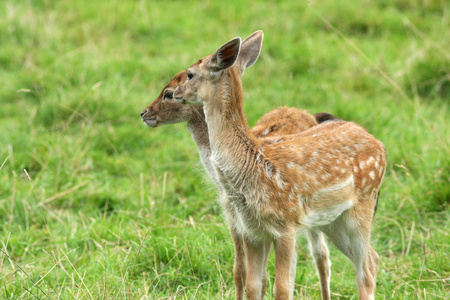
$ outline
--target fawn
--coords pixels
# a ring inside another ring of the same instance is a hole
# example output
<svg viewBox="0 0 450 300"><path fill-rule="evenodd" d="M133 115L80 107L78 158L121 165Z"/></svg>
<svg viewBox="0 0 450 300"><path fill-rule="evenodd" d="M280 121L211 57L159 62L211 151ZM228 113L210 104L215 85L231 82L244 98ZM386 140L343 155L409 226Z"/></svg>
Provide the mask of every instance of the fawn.
<svg viewBox="0 0 450 300"><path fill-rule="evenodd" d="M208 174L219 189L220 192L221 187L218 181L214 170L209 159L211 154L206 122L202 106L182 105L173 99L173 91L187 79L186 71L182 71L175 76L164 88L157 98L141 113L141 117L148 126L152 127L156 127L160 125L187 122L188 129L199 150L200 158L206 169ZM281 107L264 115L251 130L255 137L266 138L278 135L294 134L310 128L317 125L319 118L321 122L336 119L331 114L320 113L313 116L307 112L293 108ZM245 271L246 264L242 240L233 230L233 226L230 226L234 240L235 252L235 272L236 299L242 299L244 295ZM264 297L266 281L262 289L262 295ZM246 45L245 39L242 46Z"/></svg>
<svg viewBox="0 0 450 300"><path fill-rule="evenodd" d="M321 287L322 299L330 299L329 283L330 277L329 252L324 238L324 234L353 262L356 268L360 299L374 299L379 256L370 245L371 223L386 166L386 156L383 144L356 123L339 121L322 123L298 134L279 136L275 139L257 139L248 128L243 109L243 98L240 78L246 67L253 64L259 56L263 35L259 30L249 37L253 45L241 50L241 37L234 38L222 46L215 52L201 59L187 69L187 80L175 89L173 97L182 104L203 104L211 151L210 162L216 173L217 179L228 197L222 198L222 205L235 234L243 240L244 251L235 253L246 256L246 289L248 299L259 299L263 296L267 253L273 242L275 253L275 272L274 293L275 299L291 299L293 292L293 270L295 266L295 237L298 230L306 232L319 277Z"/></svg>

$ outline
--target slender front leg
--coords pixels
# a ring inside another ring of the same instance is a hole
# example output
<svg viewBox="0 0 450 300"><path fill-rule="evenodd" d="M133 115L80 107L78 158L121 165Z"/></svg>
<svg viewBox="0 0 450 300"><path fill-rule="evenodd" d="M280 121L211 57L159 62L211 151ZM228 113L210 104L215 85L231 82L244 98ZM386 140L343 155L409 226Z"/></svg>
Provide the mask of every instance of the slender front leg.
<svg viewBox="0 0 450 300"><path fill-rule="evenodd" d="M259 243L244 237L245 250L247 262L247 273L246 284L247 300L261 300L265 291L264 282L264 277L266 257L267 248L271 244L266 242Z"/></svg>
<svg viewBox="0 0 450 300"><path fill-rule="evenodd" d="M237 300L244 300L244 290L246 279L247 269L246 254L245 256L244 244L242 236L238 235L234 228L230 226L231 235L233 239L235 252L235 257L233 271L235 287L235 294Z"/></svg>
<svg viewBox="0 0 450 300"><path fill-rule="evenodd" d="M274 296L276 300L286 299L291 299L290 293L291 269L291 265L293 258L295 250L295 230L290 230L292 231L275 240L274 244L275 252L275 277L274 292Z"/></svg>

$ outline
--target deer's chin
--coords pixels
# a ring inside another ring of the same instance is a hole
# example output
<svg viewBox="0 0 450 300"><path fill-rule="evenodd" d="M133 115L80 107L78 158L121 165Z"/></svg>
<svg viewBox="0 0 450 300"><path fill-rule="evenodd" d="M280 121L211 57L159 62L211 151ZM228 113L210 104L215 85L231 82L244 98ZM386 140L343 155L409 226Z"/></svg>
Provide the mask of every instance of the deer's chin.
<svg viewBox="0 0 450 300"><path fill-rule="evenodd" d="M158 121L156 117L155 118L147 119L144 120L144 123L148 126L153 128L158 126Z"/></svg>

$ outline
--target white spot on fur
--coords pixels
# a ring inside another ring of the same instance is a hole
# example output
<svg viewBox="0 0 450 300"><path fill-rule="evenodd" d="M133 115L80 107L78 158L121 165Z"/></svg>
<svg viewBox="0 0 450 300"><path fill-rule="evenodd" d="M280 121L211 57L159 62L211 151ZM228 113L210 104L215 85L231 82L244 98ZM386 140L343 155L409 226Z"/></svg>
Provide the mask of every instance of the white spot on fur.
<svg viewBox="0 0 450 300"><path fill-rule="evenodd" d="M289 169L293 169L296 165L295 163L291 162L289 162L287 166Z"/></svg>
<svg viewBox="0 0 450 300"><path fill-rule="evenodd" d="M267 162L265 165L265 171L267 175L271 180L272 177L273 167L271 163Z"/></svg>
<svg viewBox="0 0 450 300"><path fill-rule="evenodd" d="M364 187L363 194L366 195L368 193L371 187L369 184L365 189Z"/></svg>
<svg viewBox="0 0 450 300"><path fill-rule="evenodd" d="M358 167L356 166L354 166L353 170L356 174L358 171Z"/></svg>
<svg viewBox="0 0 450 300"><path fill-rule="evenodd" d="M373 181L375 178L375 174L372 170L369 174L370 177Z"/></svg>
<svg viewBox="0 0 450 300"><path fill-rule="evenodd" d="M282 189L283 189L285 184L281 177L281 172L277 172L275 175L276 182L279 188Z"/></svg>
<svg viewBox="0 0 450 300"><path fill-rule="evenodd" d="M263 131L261 135L263 135L263 136L268 134L269 133L269 129L267 129Z"/></svg>
<svg viewBox="0 0 450 300"><path fill-rule="evenodd" d="M276 144L284 141L284 139L280 138L276 138L273 142L273 144Z"/></svg>
<svg viewBox="0 0 450 300"><path fill-rule="evenodd" d="M323 180L327 180L330 176L330 174L328 173L326 173L321 176L321 177Z"/></svg>
<svg viewBox="0 0 450 300"><path fill-rule="evenodd" d="M258 152L257 157L257 161L258 163L262 163L262 158L260 154Z"/></svg>

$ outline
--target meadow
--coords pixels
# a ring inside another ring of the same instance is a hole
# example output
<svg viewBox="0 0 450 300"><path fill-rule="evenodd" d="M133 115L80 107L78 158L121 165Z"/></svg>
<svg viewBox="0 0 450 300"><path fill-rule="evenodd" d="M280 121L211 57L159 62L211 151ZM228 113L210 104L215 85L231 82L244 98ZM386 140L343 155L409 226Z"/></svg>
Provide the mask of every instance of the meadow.
<svg viewBox="0 0 450 300"><path fill-rule="evenodd" d="M216 199L217 194L199 162L197 150L184 123L149 129L140 118L140 112L156 98L164 86L174 75L235 36L245 37L259 29L264 30L265 38L260 59L243 76L245 112L251 127L266 112L284 105L306 109L313 113L324 111L363 126L386 145L388 164L373 228L372 245L380 256L376 299L450 299L450 293L450 117L450 4L447 0L311 1L137 1L109 1L3 0L0 4L0 299L234 299L232 270L234 255L231 237ZM331 245L331 290L333 299L358 299L353 264ZM299 236L295 299L320 299L319 283L305 238ZM274 281L274 258L272 254L268 267L270 292Z"/></svg>

